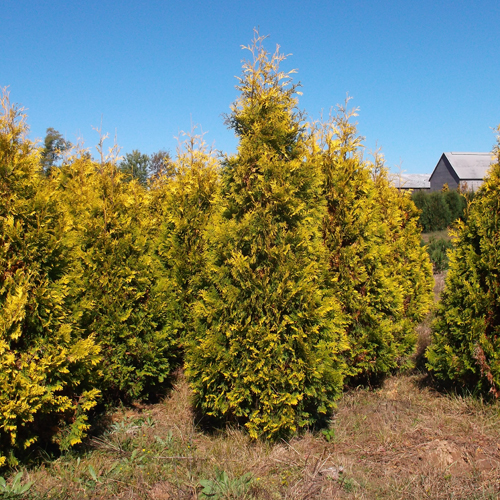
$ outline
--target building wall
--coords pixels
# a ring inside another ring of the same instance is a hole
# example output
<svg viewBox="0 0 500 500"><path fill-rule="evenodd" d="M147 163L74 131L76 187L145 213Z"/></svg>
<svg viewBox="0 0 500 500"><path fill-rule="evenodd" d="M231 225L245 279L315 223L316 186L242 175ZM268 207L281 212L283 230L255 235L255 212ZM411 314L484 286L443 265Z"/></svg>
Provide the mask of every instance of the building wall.
<svg viewBox="0 0 500 500"><path fill-rule="evenodd" d="M481 180L461 180L460 183L460 189L463 190L472 191L477 192L479 188L483 183L485 181Z"/></svg>
<svg viewBox="0 0 500 500"><path fill-rule="evenodd" d="M445 158L442 156L435 169L431 177L430 182L430 191L440 191L443 187L444 184L447 184L450 190L456 189L459 185L459 181L458 177L454 171L449 165Z"/></svg>

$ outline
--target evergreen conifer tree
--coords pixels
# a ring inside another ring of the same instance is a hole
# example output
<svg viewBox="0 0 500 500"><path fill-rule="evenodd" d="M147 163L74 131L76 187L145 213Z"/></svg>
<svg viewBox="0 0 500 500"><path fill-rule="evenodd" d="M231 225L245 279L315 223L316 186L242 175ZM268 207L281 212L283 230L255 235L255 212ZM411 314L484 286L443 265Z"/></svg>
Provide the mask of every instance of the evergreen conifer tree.
<svg viewBox="0 0 500 500"><path fill-rule="evenodd" d="M408 214L404 211L405 204L399 202L399 192L389 183L385 169L379 160L376 167L363 160L362 138L357 135L356 124L352 122L357 110L347 111L347 102L329 122L317 125L313 129L310 151L311 159L320 163L324 174L324 189L328 210L323 223L324 242L329 254L331 285L340 298L346 316L350 348L347 355L351 376L379 377L406 362L416 343L415 323L430 304L431 272L425 252L419 245L420 233L415 220L416 212ZM419 314L410 313L411 291L405 278L408 274L418 286L422 286L426 293L418 295ZM400 263L398 245L406 244L407 262ZM406 233L401 234L401 226L405 227Z"/></svg>
<svg viewBox="0 0 500 500"><path fill-rule="evenodd" d="M194 392L196 405L202 412L227 421L237 421L245 424L251 437L277 438L312 424L329 412L342 389L344 365L340 354L347 345L338 301L325 290L326 257L320 233L325 206L321 194L321 170L306 158L306 143L300 114L297 110L296 85L290 85L290 75L279 70L283 57L278 50L271 57L262 46L263 37L256 36L250 48L254 60L245 63L238 87L241 93L226 121L239 138L238 153L226 159L222 168L221 190L218 196L214 216L207 232L206 251L206 279L208 284L194 308L195 332L186 352L186 372Z"/></svg>
<svg viewBox="0 0 500 500"><path fill-rule="evenodd" d="M159 221L151 216L149 192L136 180L130 180L119 171L111 158L106 158L99 164L84 156L71 160L59 170L57 178L60 199L65 203L73 225L66 239L72 250L72 258L68 273L71 280L72 309L75 319L84 331L95 333L105 355L101 367L101 375L94 381L108 399L144 399L161 391L161 386L178 362L177 332L179 311L171 278L164 276L162 264L155 254L155 238Z"/></svg>
<svg viewBox="0 0 500 500"><path fill-rule="evenodd" d="M490 393L496 398L500 397L500 134L494 153L497 161L491 168L483 184L477 192L468 209L467 222L459 221L453 233L454 248L449 254L450 259L449 270L433 330L432 341L427 351L428 367L440 380L464 385L473 390Z"/></svg>
<svg viewBox="0 0 500 500"><path fill-rule="evenodd" d="M411 361L408 357L414 350L417 340L416 327L424 318L432 306L434 281L430 259L425 247L421 246L421 228L419 224L419 212L407 191L396 189L390 179L383 158L376 154L372 169L374 175L377 197L377 203L381 212L381 217L385 222L387 229L385 240L391 246L384 265L389 271L389 275L395 284L395 288L398 292L397 299L393 303L391 313L395 326L394 336L398 346L398 355L397 362L398 366L411 366Z"/></svg>
<svg viewBox="0 0 500 500"><path fill-rule="evenodd" d="M96 403L99 391L90 386L91 368L100 361L99 350L92 335L84 335L72 319L67 302L69 285L65 273L68 260L68 250L63 243L68 221L59 203L52 181L43 177L40 162L40 150L26 138L28 130L22 110L10 104L8 94L4 91L0 100L2 111L0 118L0 466L4 461L8 449L13 463L14 455L38 441L52 438L64 449L79 442L89 426L86 422L88 412Z"/></svg>
<svg viewBox="0 0 500 500"><path fill-rule="evenodd" d="M170 164L170 171L156 179L153 185L154 198L161 200L156 210L161 214L160 219L162 223L160 231L157 251L164 265L166 274L172 278L179 307L182 326L180 337L184 337L189 332L191 323L191 307L202 285L202 275L204 268L204 233L211 215L214 197L218 186L219 174L219 162L214 153L205 143L202 135L190 134L179 147L176 160ZM153 207L157 206L158 202L153 201ZM169 173L175 171L175 176Z"/></svg>

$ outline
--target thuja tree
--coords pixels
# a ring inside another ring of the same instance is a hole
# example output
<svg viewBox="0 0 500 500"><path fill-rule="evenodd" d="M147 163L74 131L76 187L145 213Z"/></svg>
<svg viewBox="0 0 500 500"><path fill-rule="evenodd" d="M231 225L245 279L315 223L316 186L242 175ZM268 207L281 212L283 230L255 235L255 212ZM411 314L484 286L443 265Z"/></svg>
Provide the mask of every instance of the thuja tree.
<svg viewBox="0 0 500 500"><path fill-rule="evenodd" d="M428 193L421 191L412 194L412 200L420 211L419 222L424 233L445 230L453 221L452 214L445 198L445 193L439 191Z"/></svg>
<svg viewBox="0 0 500 500"><path fill-rule="evenodd" d="M202 284L202 272L204 268L204 235L212 210L213 202L219 179L219 163L214 151L207 146L201 135L190 134L178 148L176 160L171 164L170 172L175 172L174 176L167 173L157 176L152 185L153 209L161 224L157 251L165 267L165 273L172 278L179 307L182 325L181 338L189 333L191 321L191 307Z"/></svg>
<svg viewBox="0 0 500 500"><path fill-rule="evenodd" d="M450 226L458 219L464 219L466 215L465 211L467 203L467 199L465 195L455 190L451 190L428 193L421 191L414 192L411 197L416 206L421 212L419 218L419 223L422 228L423 232L429 232L442 230Z"/></svg>
<svg viewBox="0 0 500 500"><path fill-rule="evenodd" d="M412 200L410 194L403 190L396 189L390 179L382 156L376 154L372 166L372 172L375 183L377 196L377 203L380 209L382 218L387 226L386 240L389 244L390 248L385 265L389 272L390 279L395 281L398 292L397 298L392 304L392 313L395 324L394 336L399 345L399 356L397 360L398 366L409 367L413 362L406 356L414 351L417 339L416 327L424 318L432 306L434 281L432 271L432 265L425 247L421 247L421 228L419 224L419 212Z"/></svg>
<svg viewBox="0 0 500 500"><path fill-rule="evenodd" d="M84 336L70 316L67 305L68 285L65 275L68 253L63 241L67 226L67 219L60 206L53 185L41 175L40 150L26 138L28 130L22 110L11 104L5 91L1 97L0 134L0 466L4 461L9 450L11 459L38 440L50 438L65 448L80 441L88 427L86 422L88 412L95 404L99 392L88 385L93 366L100 361L99 350L92 335Z"/></svg>
<svg viewBox="0 0 500 500"><path fill-rule="evenodd" d="M328 209L323 222L324 242L329 254L329 269L332 287L340 297L346 317L350 348L347 354L350 376L379 377L406 362L415 345L414 318L409 319L410 298L403 275L413 276L415 283L422 279L428 294L423 296L422 311L429 305L429 295L432 278L425 252L419 245L419 233L414 214L408 216L398 201L398 193L387 181L385 170L379 164L375 176L373 165L363 160L362 143L352 119L356 114L356 110L349 111L342 105L335 116L325 123L314 125L310 153L312 160L320 162L324 175L324 193ZM405 241L408 247L415 243L417 237L416 250L406 249L417 254L400 264L398 245ZM406 234L401 234L401 226L406 227Z"/></svg>
<svg viewBox="0 0 500 500"><path fill-rule="evenodd" d="M460 221L453 233L454 248L449 255L450 259L449 270L433 330L432 342L427 352L428 367L440 380L456 383L481 392L491 392L496 398L500 397L500 135L499 142L494 152L497 162L493 166L470 206L466 223Z"/></svg>
<svg viewBox="0 0 500 500"><path fill-rule="evenodd" d="M72 259L69 273L74 318L85 332L94 332L104 353L100 373L95 382L108 400L148 398L158 392L177 362L177 304L171 280L164 275L161 263L155 255L154 237L158 221L150 217L148 191L135 180L129 181L116 167L111 158L105 158L100 162L95 162L85 156L73 159L58 171L59 196L66 205L72 221L72 227L66 242L72 249Z"/></svg>
<svg viewBox="0 0 500 500"><path fill-rule="evenodd" d="M206 252L206 279L209 284L195 305L195 334L188 347L186 355L186 372L192 387L197 407L204 413L224 420L244 423L251 437L278 438L310 425L329 412L342 388L344 365L338 354L347 347L338 303L324 290L326 259L321 240L320 226L324 211L321 189L321 173L314 163L306 161L306 144L297 105L296 86L291 84L289 75L280 71L279 64L285 58L277 51L271 56L262 46L262 38L257 37L249 48L254 60L245 63L238 87L241 93L226 121L239 138L238 153L225 160L222 170L221 189L213 219L207 231Z"/></svg>

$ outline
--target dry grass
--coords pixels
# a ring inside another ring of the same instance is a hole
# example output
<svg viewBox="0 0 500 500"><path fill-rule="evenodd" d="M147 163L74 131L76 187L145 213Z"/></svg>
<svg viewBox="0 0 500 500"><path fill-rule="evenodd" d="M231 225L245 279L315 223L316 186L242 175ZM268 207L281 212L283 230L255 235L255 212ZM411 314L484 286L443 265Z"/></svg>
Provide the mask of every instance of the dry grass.
<svg viewBox="0 0 500 500"><path fill-rule="evenodd" d="M288 442L271 445L260 442L251 442L241 429L230 429L215 436L199 431L189 408L189 389L181 374L172 393L163 403L142 409L115 413L115 422L108 432L93 440L89 451L79 456L69 455L25 473L25 479L34 481L30 497L62 499L97 498L201 499L201 480L219 480L219 498L295 499L483 499L500 497L500 405L487 405L476 399L441 394L420 385L420 375L402 375L389 378L379 390L358 389L345 393L332 420L328 435L309 432ZM228 475L225 482L219 478L223 470ZM252 476L244 480L246 473Z"/></svg>
<svg viewBox="0 0 500 500"><path fill-rule="evenodd" d="M422 233L422 239L426 245L427 244L428 244L430 239L432 238L439 239L444 239L450 242L451 238L448 228L444 230L426 233Z"/></svg>
<svg viewBox="0 0 500 500"><path fill-rule="evenodd" d="M433 275L435 283L434 288L434 308L427 316L417 327L417 332L418 338L416 351L414 356L414 360L418 369L425 369L425 359L424 354L431 341L431 328L434 317L434 313L441 294L444 289L447 271L439 273Z"/></svg>
<svg viewBox="0 0 500 500"><path fill-rule="evenodd" d="M346 465L346 472L359 484L358 493L345 498L434 498L497 498L500 493L500 451L498 447L500 432L498 422L500 410L498 405L488 406L476 400L439 394L427 388L419 388L420 376L401 376L388 379L380 391L370 392L361 390L345 395L335 421L335 426L338 430L336 452Z"/></svg>
<svg viewBox="0 0 500 500"><path fill-rule="evenodd" d="M181 372L169 397L161 404L118 411L111 415L109 429L92 439L86 450L66 455L34 469L24 471L24 481L34 481L28 499L149 499L153 500L210 498L214 500L231 499L295 500L318 499L405 499L500 499L500 404L487 404L478 399L439 393L423 384L424 376L416 372L390 377L377 391L360 388L344 393L327 432L308 432L291 440L272 445L261 442L252 442L242 429L228 429L217 434L203 433L191 410L189 388ZM430 318L420 326L421 348L425 347L430 330ZM436 275L436 297L444 285L444 275ZM208 485L212 488L213 496L203 496L202 489Z"/></svg>

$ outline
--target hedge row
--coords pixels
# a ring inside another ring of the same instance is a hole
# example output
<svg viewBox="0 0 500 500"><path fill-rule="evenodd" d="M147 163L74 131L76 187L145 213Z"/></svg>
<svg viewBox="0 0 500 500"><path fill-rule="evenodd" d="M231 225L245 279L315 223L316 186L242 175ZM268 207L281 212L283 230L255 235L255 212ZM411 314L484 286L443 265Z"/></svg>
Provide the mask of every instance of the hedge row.
<svg viewBox="0 0 500 500"><path fill-rule="evenodd" d="M145 187L116 168L116 158L101 156L100 162L77 150L47 176L43 175L39 148L28 140L24 115L3 94L0 127L0 461L13 463L34 442L54 441L62 450L81 441L88 430L88 416L98 405L160 396L174 368L184 365L198 410L220 422L237 422L246 426L251 436L275 439L326 420L348 378L380 376L405 363L415 344L414 326L430 308L432 277L428 256L419 245L418 213L410 198L392 187L380 158L373 164L362 161L362 146L344 109L330 123L306 125L297 107L297 88L279 68L283 55L266 53L258 36L249 48L254 58L245 63L239 85L240 95L226 121L239 138L238 152L220 162L198 137L188 138L166 176L158 176Z"/></svg>
<svg viewBox="0 0 500 500"><path fill-rule="evenodd" d="M472 198L473 194L465 195L456 191L447 191L439 191L428 193L421 191L416 191L412 193L412 199L416 206L420 211L419 223L424 233L444 230L452 225L455 221L464 219L466 215L467 204L467 200Z"/></svg>

